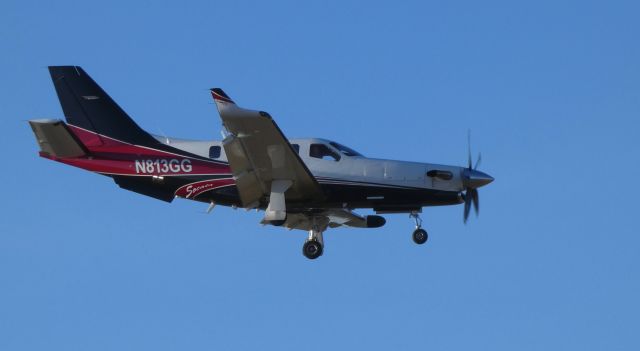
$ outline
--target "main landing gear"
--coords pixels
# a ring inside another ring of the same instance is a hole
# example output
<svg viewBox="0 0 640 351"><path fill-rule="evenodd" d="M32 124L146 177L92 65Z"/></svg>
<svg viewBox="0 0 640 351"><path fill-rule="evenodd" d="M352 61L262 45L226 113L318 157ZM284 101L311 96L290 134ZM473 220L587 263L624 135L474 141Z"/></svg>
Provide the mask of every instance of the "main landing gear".
<svg viewBox="0 0 640 351"><path fill-rule="evenodd" d="M309 235L303 246L303 255L309 259L315 259L319 257L323 254L323 250L324 246L323 240L322 231L317 230L313 229L309 231Z"/></svg>
<svg viewBox="0 0 640 351"><path fill-rule="evenodd" d="M426 230L422 229L421 224L422 226L422 220L419 215L420 214L416 211L415 211L410 214L410 218L414 218L416 226L416 228L413 233L412 236L413 241L417 244L421 245L427 242L428 238L428 234Z"/></svg>
<svg viewBox="0 0 640 351"><path fill-rule="evenodd" d="M311 216L310 221L311 223L309 232L308 237L303 246L303 255L309 259L316 259L322 255L324 250L323 233L326 229L329 223L329 219L325 217Z"/></svg>

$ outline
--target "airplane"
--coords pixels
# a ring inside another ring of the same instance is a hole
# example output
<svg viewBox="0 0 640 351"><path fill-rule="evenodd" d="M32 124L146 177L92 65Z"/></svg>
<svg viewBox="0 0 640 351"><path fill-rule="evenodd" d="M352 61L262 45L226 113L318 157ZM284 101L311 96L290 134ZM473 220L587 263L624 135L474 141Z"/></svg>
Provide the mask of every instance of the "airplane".
<svg viewBox="0 0 640 351"><path fill-rule="evenodd" d="M308 235L303 245L303 256L314 260L324 254L323 233L330 227L380 228L387 222L380 214L406 213L416 222L412 237L415 244L424 244L429 239L420 217L423 207L464 204L463 220L466 224L472 206L478 215L479 205L478 188L490 183L495 179L477 169L481 159L480 154L473 168L470 147L467 167L369 158L340 143L322 138L287 139L268 112L240 108L222 89L214 88L210 91L222 121L224 139L220 141L189 140L150 134L137 125L80 66L49 66L49 71L67 123L58 119L37 119L28 121L35 135L41 157L111 177L120 188L168 202L180 198L206 203L210 212L217 205L264 211L263 224L306 231ZM354 209L371 209L377 214L364 216L354 213Z"/></svg>

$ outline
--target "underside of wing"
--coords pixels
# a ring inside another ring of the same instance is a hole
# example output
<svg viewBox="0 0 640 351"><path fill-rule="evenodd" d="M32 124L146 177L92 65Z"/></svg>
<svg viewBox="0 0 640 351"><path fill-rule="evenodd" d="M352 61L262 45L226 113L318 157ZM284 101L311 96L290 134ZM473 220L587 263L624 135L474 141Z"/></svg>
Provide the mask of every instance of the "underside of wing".
<svg viewBox="0 0 640 351"><path fill-rule="evenodd" d="M285 211L284 203L309 202L321 200L323 196L321 188L311 173L268 113L240 108L220 89L211 89L212 95L217 106L224 126L229 134L222 143L233 174L244 207L252 208L266 205L271 197L271 205L276 210ZM284 219L280 216L274 219ZM277 195L282 195L281 200Z"/></svg>
<svg viewBox="0 0 640 351"><path fill-rule="evenodd" d="M361 216L347 209L336 208L338 209L329 209L311 214L307 213L289 213L286 220L282 226L288 229L296 229L308 231L317 228L334 228L343 226L347 227L362 228L376 228L381 227L387 222L383 217L375 215Z"/></svg>

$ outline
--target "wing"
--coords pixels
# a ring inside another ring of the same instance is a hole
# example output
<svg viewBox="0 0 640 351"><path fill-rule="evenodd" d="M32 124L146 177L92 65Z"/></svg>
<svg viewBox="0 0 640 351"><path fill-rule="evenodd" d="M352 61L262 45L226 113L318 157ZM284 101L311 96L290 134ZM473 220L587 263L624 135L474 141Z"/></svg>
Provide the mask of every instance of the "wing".
<svg viewBox="0 0 640 351"><path fill-rule="evenodd" d="M285 202L307 202L320 200L324 197L320 186L316 180L268 113L239 108L221 89L215 88L210 90L216 104L224 126L230 134L222 143L228 160L244 207L252 208L264 203L268 197L270 202L265 219L280 220L284 219ZM270 208L281 213L268 218Z"/></svg>

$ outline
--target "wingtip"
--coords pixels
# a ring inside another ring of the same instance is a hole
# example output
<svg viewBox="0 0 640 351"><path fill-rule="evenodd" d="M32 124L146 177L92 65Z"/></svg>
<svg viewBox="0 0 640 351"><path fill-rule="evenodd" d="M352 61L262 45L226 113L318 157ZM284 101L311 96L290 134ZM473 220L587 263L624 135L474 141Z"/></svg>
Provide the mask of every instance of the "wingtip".
<svg viewBox="0 0 640 351"><path fill-rule="evenodd" d="M230 103L235 104L235 103L222 89L218 88L211 88L210 91L214 100L214 101L218 101Z"/></svg>

